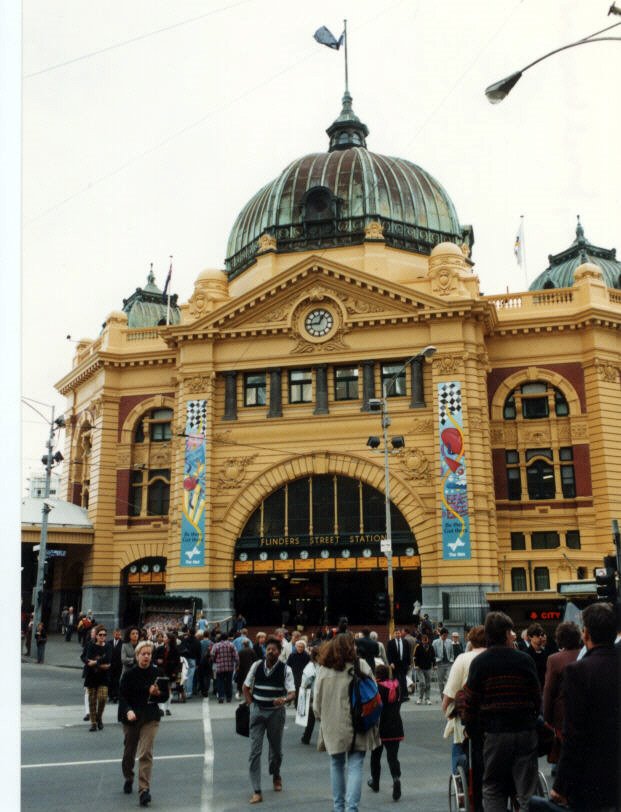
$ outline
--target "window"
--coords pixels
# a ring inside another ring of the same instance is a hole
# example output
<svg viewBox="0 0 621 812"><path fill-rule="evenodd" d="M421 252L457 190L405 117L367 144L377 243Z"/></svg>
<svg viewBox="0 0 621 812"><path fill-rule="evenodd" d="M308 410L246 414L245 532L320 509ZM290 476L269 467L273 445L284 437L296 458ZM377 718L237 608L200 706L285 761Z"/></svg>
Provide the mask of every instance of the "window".
<svg viewBox="0 0 621 812"><path fill-rule="evenodd" d="M134 438L135 443L145 443L145 423L149 428L149 437L152 442L165 442L170 440L172 435L172 424L173 410L169 408L162 408L152 410L140 420L135 429Z"/></svg>
<svg viewBox="0 0 621 812"><path fill-rule="evenodd" d="M555 531L546 531L544 532L533 532L531 535L531 546L533 550L552 549L557 549L560 545L560 540L559 533Z"/></svg>
<svg viewBox="0 0 621 812"><path fill-rule="evenodd" d="M573 461L573 450L570 446L559 449L559 455L561 462L561 485L563 497L568 498L574 498L576 494L575 479Z"/></svg>
<svg viewBox="0 0 621 812"><path fill-rule="evenodd" d="M382 364L381 370L382 388L383 398L401 396L406 395L406 378L404 365L399 362L394 364Z"/></svg>
<svg viewBox="0 0 621 812"><path fill-rule="evenodd" d="M552 461L552 449L528 449L526 452L526 460L529 464L526 469L528 493L530 499L555 499L556 490L554 468Z"/></svg>
<svg viewBox="0 0 621 812"><path fill-rule="evenodd" d="M534 567L534 577L535 591L550 590L550 582L549 571L547 567Z"/></svg>
<svg viewBox="0 0 621 812"><path fill-rule="evenodd" d="M143 470L135 470L131 472L128 512L129 516L137 517L142 515L155 516L167 515L169 511L170 481L170 469L154 469L147 472Z"/></svg>
<svg viewBox="0 0 621 812"><path fill-rule="evenodd" d="M254 510L241 534L241 539L256 539L260 537L295 537L340 535L341 540L351 534L380 534L383 538L386 523L384 494L363 482L349 477L331 474L298 478L288 483L272 493ZM397 544L406 543L416 551L416 541L405 518L395 505L390 503L393 537Z"/></svg>
<svg viewBox="0 0 621 812"><path fill-rule="evenodd" d="M549 413L549 406L547 394L547 384L542 382L536 382L521 385L522 403L522 416L526 419L539 419L547 417Z"/></svg>
<svg viewBox="0 0 621 812"><path fill-rule="evenodd" d="M343 367L335 369L334 376L334 382L335 400L353 400L358 399L358 367Z"/></svg>
<svg viewBox="0 0 621 812"><path fill-rule="evenodd" d="M569 415L569 408L566 398L558 388L546 382L538 381L523 384L512 391L506 399L503 408L503 417L507 420L515 420L519 412L524 419L531 420L542 419L550 416L552 408L556 417L564 417Z"/></svg>
<svg viewBox="0 0 621 812"><path fill-rule="evenodd" d="M244 378L244 406L261 406L266 404L266 377L265 373L247 373Z"/></svg>
<svg viewBox="0 0 621 812"><path fill-rule="evenodd" d="M566 547L570 549L581 549L580 531L576 530L568 530L565 537L566 543Z"/></svg>
<svg viewBox="0 0 621 812"><path fill-rule="evenodd" d="M511 542L511 550L526 550L526 545L525 534L522 532L511 532L510 536Z"/></svg>
<svg viewBox="0 0 621 812"><path fill-rule="evenodd" d="M527 591L526 574L525 570L522 566L518 568L511 568L511 587L513 592L523 591Z"/></svg>
<svg viewBox="0 0 621 812"><path fill-rule="evenodd" d="M507 491L509 500L521 500L521 478L519 464L519 453L515 450L507 450L506 455Z"/></svg>
<svg viewBox="0 0 621 812"><path fill-rule="evenodd" d="M301 370L291 370L289 373L289 399L290 403L303 403L310 402L312 397L312 377L310 368Z"/></svg>
<svg viewBox="0 0 621 812"><path fill-rule="evenodd" d="M149 477L147 493L147 515L151 516L158 515L167 515L169 510L170 480L170 471L166 469L149 470Z"/></svg>

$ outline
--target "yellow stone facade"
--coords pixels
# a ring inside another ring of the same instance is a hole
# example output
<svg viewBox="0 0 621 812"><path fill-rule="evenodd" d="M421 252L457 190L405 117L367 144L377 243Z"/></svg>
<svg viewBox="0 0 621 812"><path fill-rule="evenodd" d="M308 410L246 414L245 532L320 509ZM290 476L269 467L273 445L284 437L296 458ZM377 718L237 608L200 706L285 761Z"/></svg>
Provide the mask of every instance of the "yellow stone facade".
<svg viewBox="0 0 621 812"><path fill-rule="evenodd" d="M556 582L586 577L611 549L610 521L621 514L620 344L621 292L604 286L597 266L582 265L572 288L483 297L466 248L443 242L427 256L386 246L378 223L362 244L313 252L278 253L276 238L264 234L255 264L230 281L222 270L199 273L189 302L181 304L181 324L131 330L124 313L110 313L99 339L79 343L72 369L56 386L67 398L67 438L64 498L86 505L96 533L92 547L84 548L83 608L93 608L98 617L123 618L128 567L145 559L165 561L165 593L201 596L211 617L230 615L235 605L235 577L292 577L298 573L349 571L364 591L368 572L384 572L385 560L379 555L361 558L239 560L235 544L259 504L285 484L307 476L333 474L358 480L384 493L383 456L366 447L367 436L380 434L379 414L363 410L363 399L336 401L332 384L334 368L374 361L375 393L381 393L380 363L402 363L429 344L438 350L423 366L424 406L411 409L409 395L387 398L392 434L404 436L406 448L390 457L391 499L416 537L417 555L395 557L395 571L418 577L417 595L430 616L451 620L450 595L469 595L480 610L494 591L500 601L556 599ZM470 560L444 560L442 549L437 384L451 381L461 382L466 446L471 549ZM207 400L205 566L180 567L186 400ZM528 382L549 384L549 392L562 392L569 414L536 419L503 416L508 396ZM170 505L166 516L129 515L134 472L170 471ZM553 448L557 488L553 498L528 499L527 450ZM137 424L162 409L172 409L172 432L165 441L135 444ZM302 368L311 370L311 402L289 403L287 372ZM265 406L244 406L244 375L255 372L267 374ZM558 449L574 448L575 497L563 497ZM314 338L304 330L305 315L318 306L328 310L334 322L326 335ZM516 449L522 498L508 498L506 450ZM280 370L282 415L270 418L269 370ZM550 549L532 549L532 533L559 533L560 545ZM327 413L316 413L318 374L327 379ZM235 386L235 417L227 414L226 386ZM541 568L547 568L550 591L542 590ZM524 550L511 536L524 533ZM515 575L524 570L524 590ZM408 365L406 381L408 394L412 371Z"/></svg>

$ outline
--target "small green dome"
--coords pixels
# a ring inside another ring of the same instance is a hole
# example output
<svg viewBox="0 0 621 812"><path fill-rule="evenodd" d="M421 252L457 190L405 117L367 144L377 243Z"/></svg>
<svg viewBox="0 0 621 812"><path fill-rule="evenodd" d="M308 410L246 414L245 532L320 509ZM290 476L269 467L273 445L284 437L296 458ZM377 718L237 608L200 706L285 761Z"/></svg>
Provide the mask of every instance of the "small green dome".
<svg viewBox="0 0 621 812"><path fill-rule="evenodd" d="M366 147L367 128L353 113L350 94L345 92L341 114L327 130L330 140L328 152L309 154L292 162L278 177L258 191L244 207L235 221L228 241L226 267L229 278L233 278L254 262L260 234L267 233L276 238L276 252L306 251L362 243L365 238L365 228L371 221L380 221L387 245L428 255L434 246L442 242L473 242L472 229L460 225L454 205L441 184L422 168L406 160L372 153Z"/></svg>
<svg viewBox="0 0 621 812"><path fill-rule="evenodd" d="M575 272L578 267L586 262L590 262L598 266L601 270L604 282L607 287L621 289L621 262L616 259L616 249L607 249L595 246L586 240L583 228L578 217L575 240L567 249L556 255L548 255L549 267L531 283L528 290L537 290L555 288L567 288L573 286Z"/></svg>
<svg viewBox="0 0 621 812"><path fill-rule="evenodd" d="M155 283L152 265L144 288L136 288L135 292L127 299L123 299L123 310L127 315L129 329L138 329L166 325L168 302L162 291ZM170 298L170 311L169 324L178 324L180 320L180 311L177 305L177 294L172 294Z"/></svg>

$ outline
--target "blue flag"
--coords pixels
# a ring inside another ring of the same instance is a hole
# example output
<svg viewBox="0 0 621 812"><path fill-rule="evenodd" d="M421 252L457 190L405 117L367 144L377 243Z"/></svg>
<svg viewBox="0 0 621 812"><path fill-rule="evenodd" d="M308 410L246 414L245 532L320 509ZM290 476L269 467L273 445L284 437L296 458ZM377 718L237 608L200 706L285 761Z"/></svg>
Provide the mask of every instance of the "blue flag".
<svg viewBox="0 0 621 812"><path fill-rule="evenodd" d="M321 26L314 34L314 38L317 42L333 49L339 50L344 41L344 31L341 35L338 40L334 36L326 26Z"/></svg>

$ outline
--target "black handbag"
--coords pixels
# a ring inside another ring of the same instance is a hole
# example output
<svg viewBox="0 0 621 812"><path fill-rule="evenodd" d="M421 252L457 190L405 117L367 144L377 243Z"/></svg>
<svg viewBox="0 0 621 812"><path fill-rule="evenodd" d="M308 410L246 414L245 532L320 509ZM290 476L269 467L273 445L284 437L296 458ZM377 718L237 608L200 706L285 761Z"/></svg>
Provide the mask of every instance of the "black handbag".
<svg viewBox="0 0 621 812"><path fill-rule="evenodd" d="M249 737L249 733L250 721L249 722L250 712L249 706L245 701L237 706L235 716L235 728L237 734L245 737Z"/></svg>

